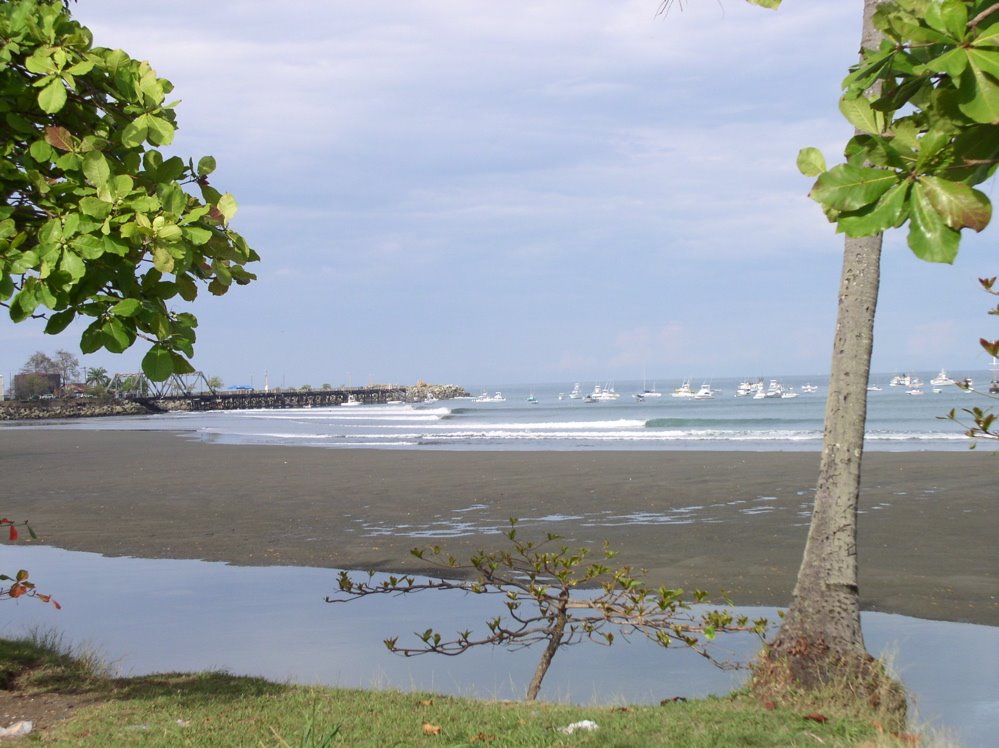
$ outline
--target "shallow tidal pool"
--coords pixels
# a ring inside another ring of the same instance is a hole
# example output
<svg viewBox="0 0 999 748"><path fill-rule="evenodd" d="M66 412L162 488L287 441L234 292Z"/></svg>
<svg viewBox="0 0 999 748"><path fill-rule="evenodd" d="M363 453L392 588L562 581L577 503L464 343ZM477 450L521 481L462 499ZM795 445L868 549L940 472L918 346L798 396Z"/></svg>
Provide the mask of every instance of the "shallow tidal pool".
<svg viewBox="0 0 999 748"><path fill-rule="evenodd" d="M0 570L8 574L25 567L43 592L52 594L63 606L61 611L35 600L8 601L0 607L0 635L15 636L36 628L61 632L67 644L93 649L124 675L214 669L296 683L423 690L488 698L522 698L540 651L536 648L513 652L483 648L458 657L400 657L388 653L381 641L399 635L400 645L417 642L412 633L434 626L444 634L478 626L506 610L498 599L454 593L427 592L399 597L379 597L332 605L323 600L337 591L337 570L281 566L245 567L199 561L115 558L42 546L0 546ZM932 621L880 613L863 614L866 645L874 655L886 654L912 694L916 725L942 730L968 748L991 745L999 730L999 627ZM744 682L745 671L724 671L684 648L665 650L638 637L606 647L586 643L559 651L546 678L540 699L585 704L659 703L662 699L724 693ZM723 659L749 660L760 644L753 635L719 636L716 654ZM753 617L777 618L774 608L739 608Z"/></svg>

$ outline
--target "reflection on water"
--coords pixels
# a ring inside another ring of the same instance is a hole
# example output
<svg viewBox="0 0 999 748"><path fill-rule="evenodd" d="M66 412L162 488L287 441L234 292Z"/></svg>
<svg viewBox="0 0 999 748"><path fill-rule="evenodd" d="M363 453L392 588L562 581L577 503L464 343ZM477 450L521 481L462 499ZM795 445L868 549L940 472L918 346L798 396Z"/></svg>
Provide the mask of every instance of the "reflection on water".
<svg viewBox="0 0 999 748"><path fill-rule="evenodd" d="M237 567L197 561L114 558L50 548L0 546L0 571L27 567L40 587L60 600L62 611L29 599L0 605L0 635L14 635L36 626L58 628L71 643L92 645L124 674L215 669L299 683L428 690L490 698L521 698L538 656L535 649L513 653L486 648L455 658L402 658L386 652L381 640L434 626L446 633L476 626L498 611L481 597L427 593L401 598L375 598L338 605L325 604L322 597L335 591L337 570L293 567ZM916 718L958 736L966 746L989 746L999 730L999 627L920 620L896 615L864 614L865 639L873 654L889 653L915 699ZM559 652L546 679L541 698L585 704L654 703L672 696L694 697L724 692L739 684L745 675L718 670L696 655L680 649L666 651L639 639L608 648L585 644ZM735 658L749 659L758 645L754 636L721 638ZM773 609L746 609L746 613L776 619Z"/></svg>

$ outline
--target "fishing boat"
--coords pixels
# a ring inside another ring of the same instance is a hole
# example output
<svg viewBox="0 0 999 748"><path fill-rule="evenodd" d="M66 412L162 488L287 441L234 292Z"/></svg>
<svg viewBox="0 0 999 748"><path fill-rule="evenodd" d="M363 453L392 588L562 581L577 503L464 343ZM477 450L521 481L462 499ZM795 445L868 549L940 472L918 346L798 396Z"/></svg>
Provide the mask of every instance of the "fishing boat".
<svg viewBox="0 0 999 748"><path fill-rule="evenodd" d="M347 400L341 404L346 407L358 406L362 405L362 401L353 394L349 394Z"/></svg>
<svg viewBox="0 0 999 748"><path fill-rule="evenodd" d="M569 395L569 399L581 399L583 396L580 383L576 382L574 385Z"/></svg>
<svg viewBox="0 0 999 748"><path fill-rule="evenodd" d="M955 380L947 375L946 370L943 369L934 377L930 380L930 384L937 387L956 384Z"/></svg>
<svg viewBox="0 0 999 748"><path fill-rule="evenodd" d="M813 393L818 390L818 386L814 385L810 383L807 383L801 386L801 393Z"/></svg>
<svg viewBox="0 0 999 748"><path fill-rule="evenodd" d="M711 389L710 384L704 383L693 396L694 399L702 400L705 399L713 399L715 392Z"/></svg>
<svg viewBox="0 0 999 748"><path fill-rule="evenodd" d="M603 388L599 385L595 385L590 397L596 401L610 401L619 399L620 394L615 391L613 386L603 387Z"/></svg>
<svg viewBox="0 0 999 748"><path fill-rule="evenodd" d="M499 390L492 395L484 392L476 398L475 402L484 403L501 402L505 402L506 399Z"/></svg>
<svg viewBox="0 0 999 748"><path fill-rule="evenodd" d="M680 387L673 390L671 396L675 398L693 398L695 394L690 385L689 380L684 380Z"/></svg>

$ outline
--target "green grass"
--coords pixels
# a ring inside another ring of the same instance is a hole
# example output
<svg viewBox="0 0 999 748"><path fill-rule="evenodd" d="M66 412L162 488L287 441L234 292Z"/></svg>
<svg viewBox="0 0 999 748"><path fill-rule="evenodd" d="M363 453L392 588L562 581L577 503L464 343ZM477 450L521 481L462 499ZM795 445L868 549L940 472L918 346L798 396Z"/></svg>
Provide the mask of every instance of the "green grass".
<svg viewBox="0 0 999 748"><path fill-rule="evenodd" d="M617 707L490 701L418 693L292 686L222 673L168 674L121 679L111 678L53 647L53 642L0 642L0 660L10 683L25 694L71 692L99 697L73 710L73 716L40 733L33 733L26 741L61 746L379 746L705 746L813 746L892 745L876 729L870 716L853 716L834 709L825 723L808 720L795 708L765 709L746 693L657 706ZM583 719L597 722L599 730L565 735L558 729ZM425 724L440 730L438 734L425 734Z"/></svg>

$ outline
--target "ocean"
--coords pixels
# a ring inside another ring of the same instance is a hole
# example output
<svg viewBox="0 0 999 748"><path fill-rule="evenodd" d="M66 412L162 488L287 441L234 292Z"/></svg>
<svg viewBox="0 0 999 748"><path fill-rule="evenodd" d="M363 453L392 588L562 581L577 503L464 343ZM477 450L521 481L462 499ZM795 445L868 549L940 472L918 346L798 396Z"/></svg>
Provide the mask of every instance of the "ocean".
<svg viewBox="0 0 999 748"><path fill-rule="evenodd" d="M735 396L741 380L690 381L694 393L705 383L715 392L710 399L671 396L679 381L580 382L578 399L570 396L575 383L464 385L473 397L412 404L163 414L143 417L106 418L47 424L55 428L173 430L205 442L236 444L273 444L344 449L358 448L465 450L693 450L820 451L827 382L824 378L789 376L775 379L791 397ZM953 385L931 386L935 371L912 374L924 383L915 395L911 386L890 386L891 375L871 377L876 390L869 392L866 449L887 451L964 450L970 447L961 427L943 417L952 409L992 406L996 402L980 392L967 392ZM957 377L971 376L980 388L988 389L989 371L955 373ZM619 398L588 402L585 396L612 390ZM979 440L978 449L995 449L996 444ZM764 389L769 389L770 379L761 380Z"/></svg>

